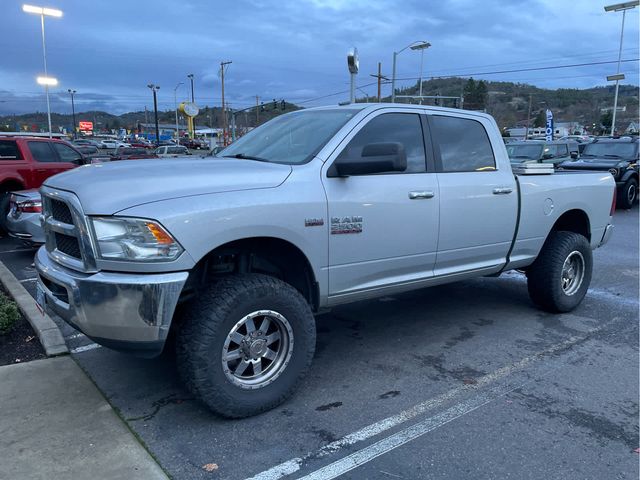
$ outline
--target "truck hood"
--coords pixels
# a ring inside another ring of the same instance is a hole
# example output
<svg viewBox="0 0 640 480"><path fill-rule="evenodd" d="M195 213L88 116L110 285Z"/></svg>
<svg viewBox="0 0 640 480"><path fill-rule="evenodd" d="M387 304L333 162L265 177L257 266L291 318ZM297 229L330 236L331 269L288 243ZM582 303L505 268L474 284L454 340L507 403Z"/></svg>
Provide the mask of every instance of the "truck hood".
<svg viewBox="0 0 640 480"><path fill-rule="evenodd" d="M175 198L206 194L276 187L284 182L292 170L291 166L247 160L215 158L183 158L121 161L83 166L51 177L44 182L46 186L71 192L77 195L86 213L94 215L110 215L127 208L142 204Z"/></svg>

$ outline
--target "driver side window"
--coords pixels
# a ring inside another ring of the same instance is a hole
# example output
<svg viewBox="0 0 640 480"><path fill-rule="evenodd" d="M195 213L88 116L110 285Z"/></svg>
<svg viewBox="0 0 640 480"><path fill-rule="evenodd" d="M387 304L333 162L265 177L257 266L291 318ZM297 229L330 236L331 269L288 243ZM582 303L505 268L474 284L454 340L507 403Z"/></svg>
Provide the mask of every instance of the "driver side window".
<svg viewBox="0 0 640 480"><path fill-rule="evenodd" d="M407 158L407 169L403 172L387 172L391 173L426 173L426 163L425 150L421 120L418 114L402 113L386 113L378 116L369 121L351 140L335 161L350 157L361 157L363 148L367 145L378 143L401 143L404 147Z"/></svg>

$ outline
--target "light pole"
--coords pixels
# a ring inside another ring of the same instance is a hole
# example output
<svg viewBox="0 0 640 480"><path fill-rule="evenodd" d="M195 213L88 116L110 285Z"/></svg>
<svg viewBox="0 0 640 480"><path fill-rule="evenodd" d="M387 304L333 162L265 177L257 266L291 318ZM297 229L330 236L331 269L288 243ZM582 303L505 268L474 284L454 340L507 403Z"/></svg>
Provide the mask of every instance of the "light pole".
<svg viewBox="0 0 640 480"><path fill-rule="evenodd" d="M419 50L421 53L420 69L419 80L419 96L422 97L423 67L424 51L432 45L427 42L425 43L421 43L410 47L411 50ZM422 99L421 97L419 103L422 104Z"/></svg>
<svg viewBox="0 0 640 480"><path fill-rule="evenodd" d="M68 93L71 95L72 109L73 131L73 139L77 138L76 133L76 125L75 110L74 99L74 95L76 92L76 90L70 89L68 89Z"/></svg>
<svg viewBox="0 0 640 480"><path fill-rule="evenodd" d="M610 5L604 7L605 12L615 11L616 12L623 11L622 22L619 50L616 75L607 78L616 81L615 90L613 112L612 116L611 135L614 135L617 109L619 86L619 81L625 77L620 74L620 68L623 40L626 11L637 7L640 3L640 1L631 1Z"/></svg>
<svg viewBox="0 0 640 480"><path fill-rule="evenodd" d="M195 105L194 88L194 74L188 74L187 77L189 78L191 87L191 102ZM192 119L192 138L195 138L195 115Z"/></svg>
<svg viewBox="0 0 640 480"><path fill-rule="evenodd" d="M156 146L159 146L160 139L159 136L158 110L157 107L157 91L161 88L154 84L149 84L146 86L152 90L153 94L154 108L155 122L156 142Z"/></svg>
<svg viewBox="0 0 640 480"><path fill-rule="evenodd" d="M179 143L179 129L178 116L177 95L177 90L181 84L182 86L184 82L180 82L175 86L174 91L174 99L175 115L176 137L176 142Z"/></svg>
<svg viewBox="0 0 640 480"><path fill-rule="evenodd" d="M422 50L427 48L431 46L431 44L425 41L415 41L398 51L394 51L393 54L392 80L392 95L391 102L394 103L395 101L395 90L396 72L396 68L397 56L401 53L408 48L415 50Z"/></svg>
<svg viewBox="0 0 640 480"><path fill-rule="evenodd" d="M40 7L24 4L22 8L24 12L40 15L41 19L41 27L43 51L44 71L44 77L38 77L38 83L45 86L45 90L47 105L49 136L51 139L52 135L51 114L50 110L49 91L49 85L57 85L57 80L48 77L46 57L45 27L44 20L45 15L55 17L62 17L63 13L61 10L49 8ZM54 80L54 82L40 82L40 79Z"/></svg>

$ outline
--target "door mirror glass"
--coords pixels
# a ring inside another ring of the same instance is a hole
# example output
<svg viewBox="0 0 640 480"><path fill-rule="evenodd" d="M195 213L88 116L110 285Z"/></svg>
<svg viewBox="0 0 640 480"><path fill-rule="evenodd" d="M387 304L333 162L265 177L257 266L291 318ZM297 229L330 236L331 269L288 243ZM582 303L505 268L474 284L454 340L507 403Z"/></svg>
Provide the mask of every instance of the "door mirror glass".
<svg viewBox="0 0 640 480"><path fill-rule="evenodd" d="M577 159L578 157L578 152L574 151L570 152L570 157L573 159Z"/></svg>
<svg viewBox="0 0 640 480"><path fill-rule="evenodd" d="M339 158L333 164L328 173L329 177L356 175L362 175L389 172L402 172L406 170L407 166L407 156L403 145L398 142L390 142L386 143L373 143L363 146L360 156L347 156Z"/></svg>

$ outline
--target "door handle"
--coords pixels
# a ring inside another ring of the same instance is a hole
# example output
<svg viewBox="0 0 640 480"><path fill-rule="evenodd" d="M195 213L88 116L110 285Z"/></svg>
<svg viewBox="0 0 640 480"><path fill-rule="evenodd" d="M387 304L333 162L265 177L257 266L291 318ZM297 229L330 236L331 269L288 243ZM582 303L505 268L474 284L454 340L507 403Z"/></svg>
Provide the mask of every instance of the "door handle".
<svg viewBox="0 0 640 480"><path fill-rule="evenodd" d="M510 187L499 187L493 189L493 194L497 195L502 194L509 194L514 190Z"/></svg>
<svg viewBox="0 0 640 480"><path fill-rule="evenodd" d="M412 191L408 193L409 199L415 200L413 199L429 199L434 197L435 195L433 191Z"/></svg>

